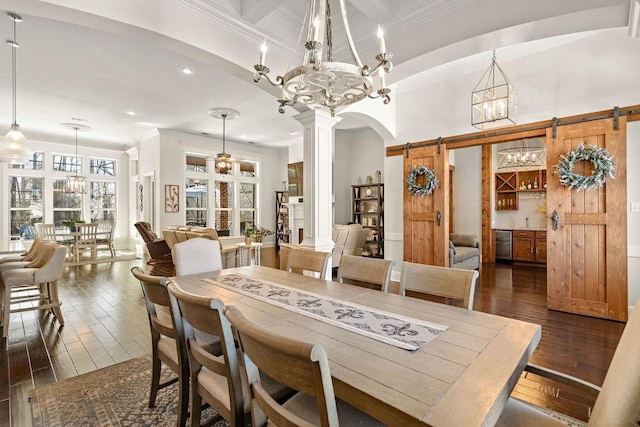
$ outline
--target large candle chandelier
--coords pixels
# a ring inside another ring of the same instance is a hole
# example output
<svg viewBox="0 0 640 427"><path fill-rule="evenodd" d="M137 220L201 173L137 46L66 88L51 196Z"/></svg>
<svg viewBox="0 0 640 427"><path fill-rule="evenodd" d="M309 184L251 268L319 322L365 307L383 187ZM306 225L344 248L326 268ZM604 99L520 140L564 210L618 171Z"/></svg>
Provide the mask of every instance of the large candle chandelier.
<svg viewBox="0 0 640 427"><path fill-rule="evenodd" d="M16 103L16 49L20 46L16 37L16 23L22 22L21 16L11 12L6 13L13 22L13 40L7 40L7 44L11 47L12 53L12 122L10 130L0 143L0 162L21 164L28 162L33 154L33 151L25 137L22 133L16 119L16 112L17 108Z"/></svg>
<svg viewBox="0 0 640 427"><path fill-rule="evenodd" d="M381 98L386 105L390 102L390 89L385 86L385 74L392 70L392 53L387 52L382 31L378 26L379 53L374 58L379 62L374 68L364 65L358 55L349 28L344 0L339 0L340 12L344 26L345 36L354 63L334 62L333 53L331 0L310 0L302 27L301 38L306 27L306 41L304 45L304 56L301 65L289 70L282 76L277 76L274 82L268 75L270 70L265 64L267 46L265 41L261 47L259 64L255 65L254 82L258 82L263 78L273 85L283 88L278 111L284 114L284 106L300 103L313 107L327 107L334 116L336 108L357 102L367 97L374 98ZM378 73L380 88L374 92L373 78ZM302 45L299 39L298 45Z"/></svg>

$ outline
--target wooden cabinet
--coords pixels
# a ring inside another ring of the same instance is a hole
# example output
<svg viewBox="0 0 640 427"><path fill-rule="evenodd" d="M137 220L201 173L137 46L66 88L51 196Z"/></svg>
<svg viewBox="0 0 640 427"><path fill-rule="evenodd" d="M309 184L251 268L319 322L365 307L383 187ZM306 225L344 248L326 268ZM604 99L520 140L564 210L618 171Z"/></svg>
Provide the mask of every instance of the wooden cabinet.
<svg viewBox="0 0 640 427"><path fill-rule="evenodd" d="M290 239L289 220L289 209L286 203L288 203L288 197L289 193L285 191L276 191L275 194L276 201L275 206L275 216L276 220L275 229L275 245L277 250L281 243L289 243Z"/></svg>
<svg viewBox="0 0 640 427"><path fill-rule="evenodd" d="M522 192L542 192L546 191L547 173L543 168L542 170L534 170L511 172L501 172L495 174L495 210L519 210L519 194Z"/></svg>
<svg viewBox="0 0 640 427"><path fill-rule="evenodd" d="M371 230L370 235L363 249L363 256L369 256L373 257L384 258L384 184L364 184L362 185L352 185L352 222L360 224L364 227Z"/></svg>
<svg viewBox="0 0 640 427"><path fill-rule="evenodd" d="M546 264L546 231L518 230L513 230L512 234L513 236L513 260L516 261Z"/></svg>

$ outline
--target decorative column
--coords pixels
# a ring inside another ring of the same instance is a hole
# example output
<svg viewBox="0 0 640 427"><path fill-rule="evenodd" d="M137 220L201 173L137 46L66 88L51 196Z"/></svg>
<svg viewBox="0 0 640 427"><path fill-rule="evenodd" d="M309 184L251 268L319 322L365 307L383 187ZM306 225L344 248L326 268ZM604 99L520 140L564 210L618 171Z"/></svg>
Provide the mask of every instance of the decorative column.
<svg viewBox="0 0 640 427"><path fill-rule="evenodd" d="M331 252L333 248L332 231L332 154L334 139L334 126L342 119L338 117L333 117L328 113L317 108L293 117L303 125L303 187L304 215L303 240L301 245L322 252Z"/></svg>

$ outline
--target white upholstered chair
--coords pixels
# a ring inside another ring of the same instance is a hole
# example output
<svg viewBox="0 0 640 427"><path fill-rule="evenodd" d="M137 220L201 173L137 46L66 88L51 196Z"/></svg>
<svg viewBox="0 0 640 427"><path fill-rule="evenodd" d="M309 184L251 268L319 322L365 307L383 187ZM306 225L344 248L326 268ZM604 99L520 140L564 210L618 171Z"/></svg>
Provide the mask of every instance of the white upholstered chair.
<svg viewBox="0 0 640 427"><path fill-rule="evenodd" d="M33 241L29 249L23 253L19 255L15 256L16 255L0 258L0 265L8 262L12 262L31 261L36 257L39 251L44 243L49 241L43 238L37 237Z"/></svg>
<svg viewBox="0 0 640 427"><path fill-rule="evenodd" d="M389 290L390 276L395 262L391 260L367 257L348 255L341 255L338 273L338 282L365 287L382 291L388 294Z"/></svg>
<svg viewBox="0 0 640 427"><path fill-rule="evenodd" d="M18 268L5 271L0 275L2 282L0 290L3 298L0 302L2 313L3 338L7 336L9 323L9 314L13 312L20 312L30 310L51 310L60 325L64 324L58 293L57 283L62 277L67 248L62 245L55 245L50 256L42 266L38 267ZM20 288L34 288L38 289L37 294L32 294L11 298L11 291ZM37 305L12 309L10 304L37 301Z"/></svg>
<svg viewBox="0 0 640 427"><path fill-rule="evenodd" d="M476 281L479 275L478 271L428 265L404 262L402 267L400 283L400 295L420 297L420 295L426 295L441 298L448 302L448 300L457 300L461 303L462 307L472 310Z"/></svg>
<svg viewBox="0 0 640 427"><path fill-rule="evenodd" d="M178 276L183 275L194 274L211 271L217 271L222 270L222 261L219 241L202 238L192 238L175 244L172 250L173 262L175 266L175 271Z"/></svg>
<svg viewBox="0 0 640 427"><path fill-rule="evenodd" d="M287 426L338 426L338 422L344 426L383 426L380 422L335 397L328 359L324 348L319 344L313 344L278 335L246 319L235 306L227 306L225 314L237 332L238 339L244 356L244 366L249 385L252 408L252 427L263 427L268 425ZM281 384L299 392L282 404L272 398L265 387L260 374L266 375Z"/></svg>
<svg viewBox="0 0 640 427"><path fill-rule="evenodd" d="M582 389L597 396L588 424L590 426L635 426L640 425L640 338L640 301L637 301L621 337L601 388L597 386L559 372L532 365L528 365L525 370L544 377ZM515 398L510 398L496 426L510 426L552 426L585 425L581 422L550 410L542 408Z"/></svg>

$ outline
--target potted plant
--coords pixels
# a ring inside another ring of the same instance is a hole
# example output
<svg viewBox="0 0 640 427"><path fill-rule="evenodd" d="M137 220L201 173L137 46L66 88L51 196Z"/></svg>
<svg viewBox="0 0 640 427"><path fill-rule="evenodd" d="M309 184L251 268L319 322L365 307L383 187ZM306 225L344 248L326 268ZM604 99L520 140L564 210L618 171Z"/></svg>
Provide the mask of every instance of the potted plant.
<svg viewBox="0 0 640 427"><path fill-rule="evenodd" d="M70 219L68 220L64 220L60 223L64 226L68 227L71 232L75 232L76 230L76 224L81 223L85 223L85 221L80 219Z"/></svg>
<svg viewBox="0 0 640 427"><path fill-rule="evenodd" d="M245 237L245 243L246 245L250 245L252 240L253 234L253 228L246 228L244 233Z"/></svg>
<svg viewBox="0 0 640 427"><path fill-rule="evenodd" d="M258 226L254 226L252 230L252 237L256 243L261 243L264 238L265 237L269 235L273 234L273 232L263 227Z"/></svg>

